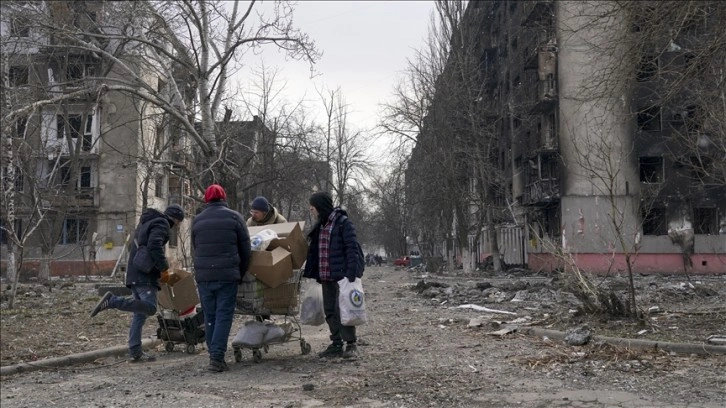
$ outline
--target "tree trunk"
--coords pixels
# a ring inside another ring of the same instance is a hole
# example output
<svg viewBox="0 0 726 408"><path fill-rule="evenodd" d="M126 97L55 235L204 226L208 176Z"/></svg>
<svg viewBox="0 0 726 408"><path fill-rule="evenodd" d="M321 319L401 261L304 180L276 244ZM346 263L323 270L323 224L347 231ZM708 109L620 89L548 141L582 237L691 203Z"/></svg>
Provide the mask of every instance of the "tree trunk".
<svg viewBox="0 0 726 408"><path fill-rule="evenodd" d="M39 264L38 279L42 282L46 282L50 280L50 257L43 256Z"/></svg>
<svg viewBox="0 0 726 408"><path fill-rule="evenodd" d="M9 309L14 308L14 303L16 296L17 292L17 288L20 272L16 266L16 254L15 245L9 242L8 246L10 250L9 251L7 262L7 276L8 280L11 284L11 288L8 305Z"/></svg>

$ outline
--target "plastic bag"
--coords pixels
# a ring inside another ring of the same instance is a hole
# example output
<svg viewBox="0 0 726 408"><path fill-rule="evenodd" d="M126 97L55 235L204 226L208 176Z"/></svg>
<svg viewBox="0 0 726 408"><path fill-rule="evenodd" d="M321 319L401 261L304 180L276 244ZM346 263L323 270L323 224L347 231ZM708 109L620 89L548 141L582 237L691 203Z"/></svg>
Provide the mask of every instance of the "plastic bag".
<svg viewBox="0 0 726 408"><path fill-rule="evenodd" d="M350 282L346 277L338 282L339 288L339 304L341 325L350 326L364 325L367 321L367 314L365 308L365 296L361 279L357 277L354 282Z"/></svg>
<svg viewBox="0 0 726 408"><path fill-rule="evenodd" d="M264 229L250 237L251 249L254 250L265 250L273 239L277 239L278 237L277 233L270 229Z"/></svg>
<svg viewBox="0 0 726 408"><path fill-rule="evenodd" d="M318 326L325 323L325 316L323 304L322 286L312 279L306 279L303 281L304 287L300 316L300 323L304 325Z"/></svg>
<svg viewBox="0 0 726 408"><path fill-rule="evenodd" d="M254 348L258 348L264 345L264 338L268 330L268 326L261 322L255 321L254 320L245 322L244 326L238 331L232 341L232 346L238 346Z"/></svg>
<svg viewBox="0 0 726 408"><path fill-rule="evenodd" d="M290 335L292 334L293 328L292 324L288 322L282 323L279 325L271 322L267 322L266 325L268 329L263 339L264 344L278 343L282 343L289 339Z"/></svg>

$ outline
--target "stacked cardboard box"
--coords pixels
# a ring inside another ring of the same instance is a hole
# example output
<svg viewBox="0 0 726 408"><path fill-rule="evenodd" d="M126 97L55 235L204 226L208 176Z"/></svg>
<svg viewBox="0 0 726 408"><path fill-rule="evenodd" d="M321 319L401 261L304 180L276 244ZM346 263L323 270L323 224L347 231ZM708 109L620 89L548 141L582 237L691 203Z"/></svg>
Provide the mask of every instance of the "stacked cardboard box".
<svg viewBox="0 0 726 408"><path fill-rule="evenodd" d="M250 236L268 228L276 233L278 238L272 240L265 251L252 251L248 273L256 279L255 285L244 281L238 297L251 295L258 299L262 296L263 303L260 308L260 314L290 314L297 309L300 271L293 272L303 267L307 256L308 245L302 231L304 227L304 222L290 222L249 228ZM250 304L250 299L245 299L245 303ZM257 305L257 301L251 304Z"/></svg>
<svg viewBox="0 0 726 408"><path fill-rule="evenodd" d="M292 276L293 269L302 268L307 256L307 242L303 234L304 222L290 222L279 224L274 224L249 228L250 236L268 228L276 233L278 238L272 240L265 251L252 251L249 272L269 288L275 288L289 280Z"/></svg>

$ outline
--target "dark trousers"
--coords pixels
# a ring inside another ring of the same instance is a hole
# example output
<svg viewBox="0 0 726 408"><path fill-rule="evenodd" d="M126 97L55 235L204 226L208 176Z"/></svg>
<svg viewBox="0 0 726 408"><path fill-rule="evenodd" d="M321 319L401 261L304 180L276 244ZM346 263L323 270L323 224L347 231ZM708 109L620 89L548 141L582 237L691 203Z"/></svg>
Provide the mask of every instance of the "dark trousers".
<svg viewBox="0 0 726 408"><path fill-rule="evenodd" d="M356 326L345 326L341 324L340 317L340 312L338 299L339 293L339 286L337 282L329 282L325 281L321 282L323 295L323 305L326 319L330 332L330 340L335 344L343 344L343 342L351 343L356 342Z"/></svg>

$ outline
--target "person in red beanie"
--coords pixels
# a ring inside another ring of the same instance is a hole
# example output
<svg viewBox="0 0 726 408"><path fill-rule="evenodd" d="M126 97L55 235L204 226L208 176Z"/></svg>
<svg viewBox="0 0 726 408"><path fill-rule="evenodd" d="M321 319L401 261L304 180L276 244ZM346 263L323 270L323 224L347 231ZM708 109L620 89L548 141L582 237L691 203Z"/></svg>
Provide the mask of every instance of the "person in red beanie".
<svg viewBox="0 0 726 408"><path fill-rule="evenodd" d="M226 201L226 193L222 186L216 184L212 184L207 188L205 192L204 199L205 203L209 203L215 201L219 201L221 200Z"/></svg>
<svg viewBox="0 0 726 408"><path fill-rule="evenodd" d="M215 372L227 371L229 369L225 361L228 339L233 321L238 287L247 271L251 250L249 234L245 221L241 214L229 208L226 201L226 193L220 185L212 184L205 190L204 199L207 204L201 213L196 216L192 224L192 243L194 258L195 277L205 319L205 336L210 359L207 370Z"/></svg>

